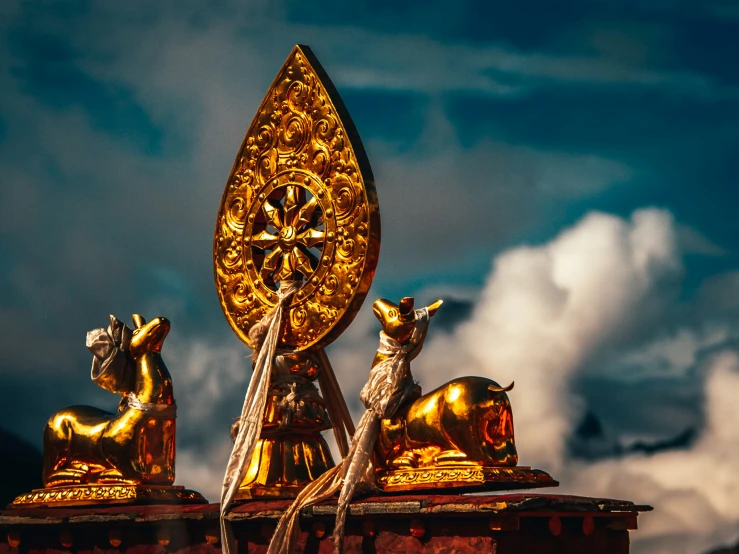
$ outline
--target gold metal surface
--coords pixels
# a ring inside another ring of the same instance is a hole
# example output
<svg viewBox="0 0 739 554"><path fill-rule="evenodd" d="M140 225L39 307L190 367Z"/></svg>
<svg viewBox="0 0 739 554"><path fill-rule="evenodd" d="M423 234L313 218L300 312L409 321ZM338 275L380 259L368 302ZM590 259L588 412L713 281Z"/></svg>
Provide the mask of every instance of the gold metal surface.
<svg viewBox="0 0 739 554"><path fill-rule="evenodd" d="M241 500L257 497L294 497L308 483L335 465L329 448L321 433L331 428L332 424L328 417L325 402L313 383L323 370L317 357L312 356L310 350L283 356L276 366L272 379L265 409L261 436L257 443L245 477L235 498ZM236 427L231 432L235 435Z"/></svg>
<svg viewBox="0 0 739 554"><path fill-rule="evenodd" d="M107 378L99 382L107 388L116 387L123 398L116 415L88 406L74 406L61 410L51 417L45 429L43 442L44 456L43 481L45 488L19 497L13 505L59 504L139 500L144 498L170 500L203 498L196 493L172 486L175 476L175 409L171 376L161 356L162 345L170 329L170 322L161 316L147 323L140 315L133 315L135 327L127 351L122 347L134 372L128 379Z"/></svg>
<svg viewBox="0 0 739 554"><path fill-rule="evenodd" d="M378 486L383 490L389 492L406 492L441 489L488 490L507 490L536 488L558 486L557 482L546 472L526 467L495 467L480 465L449 467L429 469L399 469L379 472L377 480Z"/></svg>
<svg viewBox="0 0 739 554"><path fill-rule="evenodd" d="M328 446L320 433L312 435L296 435L282 434L272 437L264 437L259 439L245 478L236 495L236 501L262 497L293 498L310 482L335 465Z"/></svg>
<svg viewBox="0 0 739 554"><path fill-rule="evenodd" d="M515 468L518 461L515 445L511 404L506 393L513 387L502 387L490 379L479 377L463 377L454 380L423 396L420 387L392 418L382 420L376 450L376 466L379 486L387 491L399 491L444 488L519 488L557 485L547 473L527 468ZM373 312L380 322L385 334L403 344L409 341L415 325L414 299L407 296L397 305L385 299L378 299L373 306ZM387 358L389 354L378 351L373 366ZM440 300L429 307L429 312L432 316L441 305Z"/></svg>
<svg viewBox="0 0 739 554"><path fill-rule="evenodd" d="M507 395L496 382L480 377L462 377L452 381L402 407L392 419L383 420L378 445L383 453L388 468L423 468L477 464L495 466L515 466L518 460L513 435L512 411Z"/></svg>
<svg viewBox="0 0 739 554"><path fill-rule="evenodd" d="M178 486L119 485L87 484L83 485L60 486L51 488L37 489L29 493L17 497L9 507L16 508L21 507L66 506L64 507L94 504L128 504L143 503L147 504L158 503L207 503L200 493Z"/></svg>
<svg viewBox="0 0 739 554"><path fill-rule="evenodd" d="M247 333L276 303L279 283L296 280L300 285L285 309L278 346L294 353L275 357L261 435L236 498L241 499L263 496L295 496L303 486L335 465L322 433L333 426L340 452L349 450L345 430L353 432L353 424L323 347L339 336L355 317L371 285L379 253L380 239L379 207L372 173L357 132L332 83L309 48L296 45L271 85L243 140L221 199L214 239L214 273L221 306L234 332L252 349ZM323 395L332 401L327 405L313 382L319 380Z"/></svg>
<svg viewBox="0 0 739 554"><path fill-rule="evenodd" d="M325 346L340 335L357 313L371 284L379 253L380 235L379 207L372 174L360 139L333 85L308 47L296 46L275 79L245 136L225 188L218 215L214 244L214 268L216 285L222 307L228 321L240 339L249 345L248 331L276 302L278 281L297 280L303 285L292 298L279 341L282 345L304 350L315 345Z"/></svg>

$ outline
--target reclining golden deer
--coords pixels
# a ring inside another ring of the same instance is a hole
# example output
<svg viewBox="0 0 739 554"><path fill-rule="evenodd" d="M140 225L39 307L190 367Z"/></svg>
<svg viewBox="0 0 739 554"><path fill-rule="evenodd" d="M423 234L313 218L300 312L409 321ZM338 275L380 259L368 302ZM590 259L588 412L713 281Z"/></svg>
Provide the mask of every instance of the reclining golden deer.
<svg viewBox="0 0 739 554"><path fill-rule="evenodd" d="M175 407L171 377L161 355L162 344L170 329L170 322L161 316L147 323L140 315L133 315L135 327L133 332L112 316L107 335L103 328L88 334L88 347L92 346L90 336L97 332L107 340L103 354L95 352L97 359L93 364L93 380L100 386L123 396L118 413L114 414L89 406L74 406L61 410L51 417L44 431L44 458L43 481L46 487L91 483L122 484L172 485L174 479L175 441ZM113 363L99 363L104 353ZM115 336L115 345L110 341Z"/></svg>
<svg viewBox="0 0 739 554"><path fill-rule="evenodd" d="M454 380L421 397L421 389L417 385L415 393L396 413L394 417L382 420L377 447L380 468L387 470L443 467L472 465L481 466L515 466L518 460L515 446L511 406L506 392L514 386L502 387L494 381L481 377L463 377ZM373 310L386 335L402 344L406 344L410 339L415 325L414 298L406 297L397 305L382 298L373 304ZM373 367L388 357L379 349L373 362ZM427 308L432 317L441 305L440 300Z"/></svg>

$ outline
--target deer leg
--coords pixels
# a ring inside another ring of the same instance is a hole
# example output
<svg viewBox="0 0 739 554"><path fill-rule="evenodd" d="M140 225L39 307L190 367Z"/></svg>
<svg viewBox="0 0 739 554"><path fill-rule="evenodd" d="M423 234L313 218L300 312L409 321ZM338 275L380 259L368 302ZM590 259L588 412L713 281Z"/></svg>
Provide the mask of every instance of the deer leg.
<svg viewBox="0 0 739 554"><path fill-rule="evenodd" d="M47 424L44 431L44 465L42 479L45 486L55 486L77 484L84 483L87 473L87 468L76 466L74 460L70 460L71 454L71 446L74 430L67 413L54 414Z"/></svg>
<svg viewBox="0 0 739 554"><path fill-rule="evenodd" d="M405 436L406 428L405 413L401 410L400 415L396 415L394 418L382 419L380 423L380 427L376 450L380 463L388 468L407 467L412 462L409 460L402 460L406 446L406 440Z"/></svg>
<svg viewBox="0 0 739 554"><path fill-rule="evenodd" d="M117 469L113 468L102 470L96 477L96 482L103 484L134 484L137 483L133 480L124 478L123 474Z"/></svg>
<svg viewBox="0 0 739 554"><path fill-rule="evenodd" d="M140 482L143 466L140 457L138 440L140 435L139 428L144 418L143 413L130 409L110 421L102 436L102 450L109 467L101 473L99 479L115 481L119 483Z"/></svg>
<svg viewBox="0 0 739 554"><path fill-rule="evenodd" d="M439 465L456 465L475 464L471 462L466 454L458 450L451 449L443 451L436 455L434 459L435 463Z"/></svg>
<svg viewBox="0 0 739 554"><path fill-rule="evenodd" d="M410 451L406 451L391 460L388 464L390 468L395 469L402 469L415 468L419 466L419 456L417 453Z"/></svg>

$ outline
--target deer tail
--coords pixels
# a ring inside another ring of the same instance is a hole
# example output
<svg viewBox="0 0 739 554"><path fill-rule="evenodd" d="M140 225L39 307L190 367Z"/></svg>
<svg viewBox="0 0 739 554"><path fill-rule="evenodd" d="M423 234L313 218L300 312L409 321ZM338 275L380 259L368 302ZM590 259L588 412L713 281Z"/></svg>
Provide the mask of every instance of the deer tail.
<svg viewBox="0 0 739 554"><path fill-rule="evenodd" d="M507 392L513 389L514 387L515 382L511 382L511 384L510 385L506 387L502 387L496 384L492 384L488 386L488 390L492 392Z"/></svg>

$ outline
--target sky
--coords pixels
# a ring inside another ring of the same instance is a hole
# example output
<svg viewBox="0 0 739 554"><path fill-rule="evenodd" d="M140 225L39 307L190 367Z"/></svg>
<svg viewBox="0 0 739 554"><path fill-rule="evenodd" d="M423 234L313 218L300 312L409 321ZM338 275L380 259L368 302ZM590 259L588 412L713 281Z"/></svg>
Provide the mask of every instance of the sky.
<svg viewBox="0 0 739 554"><path fill-rule="evenodd" d="M0 425L40 449L42 428L52 412L71 404L89 404L114 411L117 399L89 381L90 355L83 343L86 331L106 325L109 313L130 321L130 314L168 317L173 326L162 353L173 376L178 409L177 481L216 499L230 447L228 428L239 412L250 374L249 350L235 337L221 312L213 282L212 236L220 198L240 142L271 82L295 43L309 44L335 84L362 138L377 181L383 237L377 274L365 307L328 351L356 420L362 412L357 394L367 377L380 329L369 308L373 298L415 296L420 303L445 298L413 371L426 392L457 375L484 375L505 385L515 379L511 399L521 464L544 468L561 481L563 493L622 498L655 506L632 535L633 552L698 554L739 539L736 468L739 461L739 410L734 399L739 387L739 219L734 214L739 196L734 165L739 153L739 8L735 2L643 0L437 2L241 1L213 2L3 2L0 9L0 369Z"/></svg>

